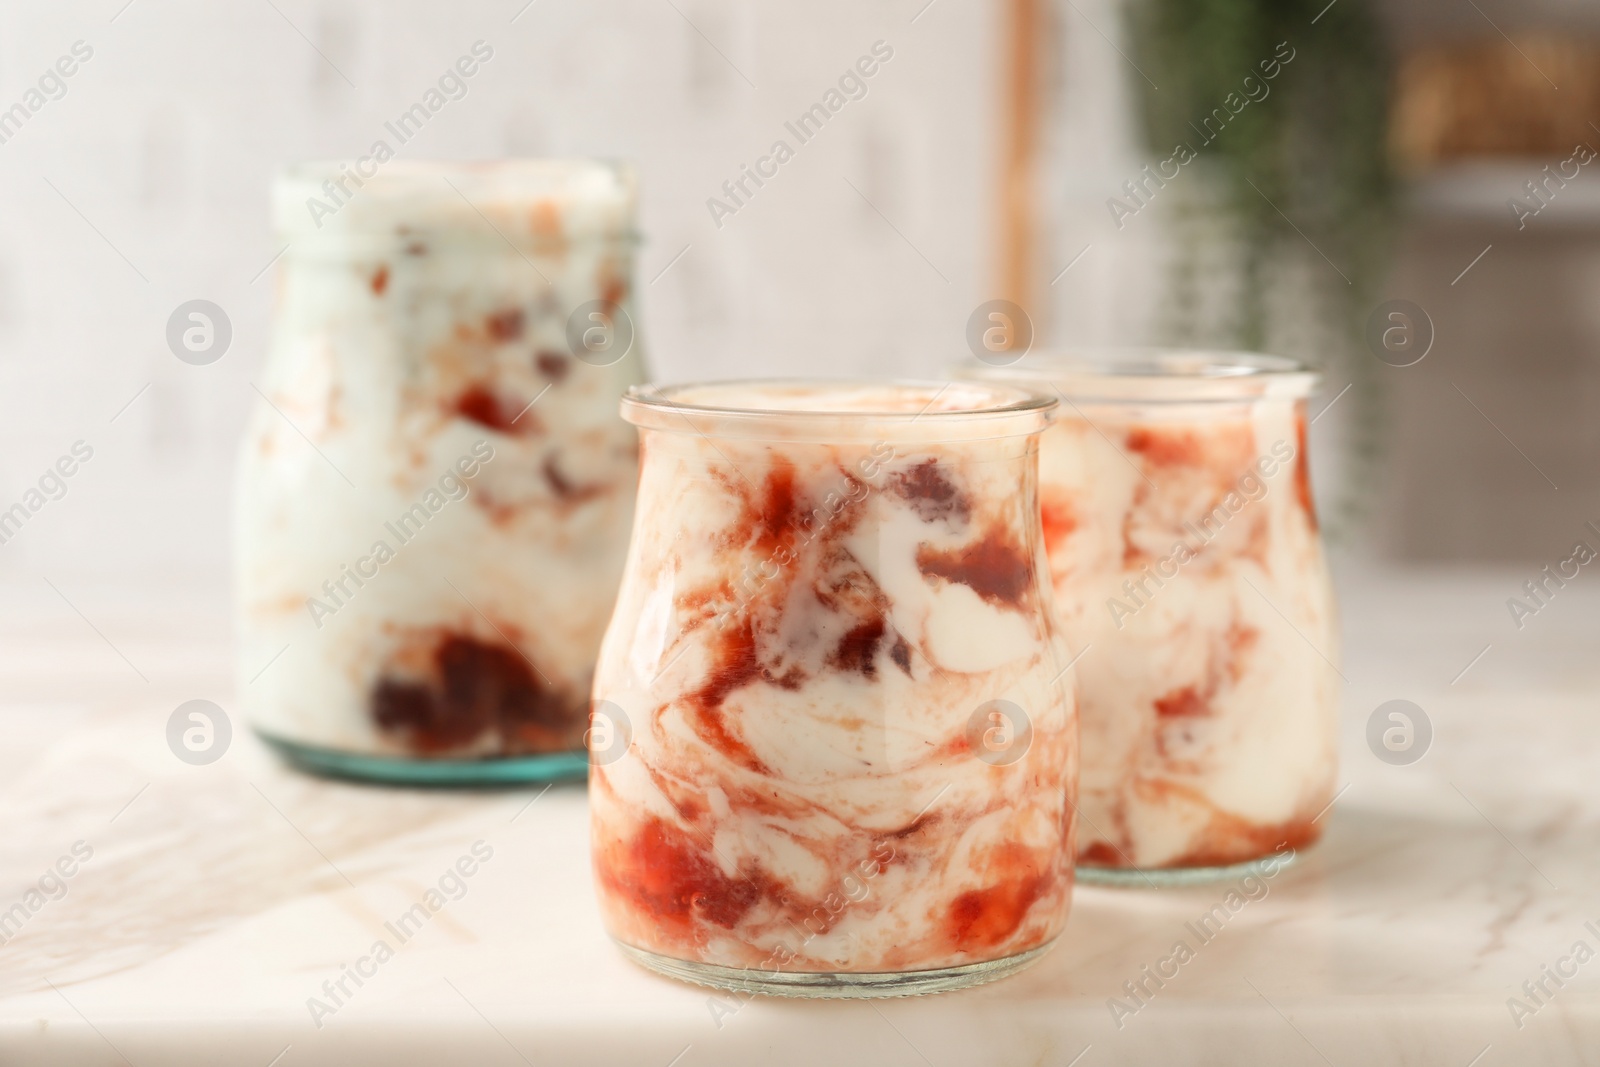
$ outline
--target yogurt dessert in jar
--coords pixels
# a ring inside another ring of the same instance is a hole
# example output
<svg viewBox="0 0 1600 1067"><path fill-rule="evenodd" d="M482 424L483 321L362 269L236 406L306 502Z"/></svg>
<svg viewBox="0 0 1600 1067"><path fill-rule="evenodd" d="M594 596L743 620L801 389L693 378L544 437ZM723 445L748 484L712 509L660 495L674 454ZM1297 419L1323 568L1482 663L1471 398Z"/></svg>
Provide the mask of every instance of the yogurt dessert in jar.
<svg viewBox="0 0 1600 1067"><path fill-rule="evenodd" d="M629 391L622 410L642 430L639 502L625 576L597 669L590 783L593 859L602 915L613 939L643 965L694 982L756 992L827 997L892 996L954 988L1006 975L1041 955L1064 926L1072 880L1077 729L1063 646L1055 639L1036 494L1037 440L1051 401L1014 389L979 384L740 382Z"/></svg>
<svg viewBox="0 0 1600 1067"><path fill-rule="evenodd" d="M1267 856L1289 857L1316 840L1336 787L1338 681L1335 610L1309 482L1306 400L1317 379L1296 362L1273 357L1214 352L1130 351L1025 357L1012 366L972 371L974 378L1022 383L1064 402L1041 444L1041 505L1059 623L1075 654L1083 749L1078 859L1081 880L1137 884L1198 880Z"/></svg>
<svg viewBox="0 0 1600 1067"><path fill-rule="evenodd" d="M275 328L239 463L236 520L240 693L255 730L294 760L313 769L387 779L470 782L580 776L593 663L621 574L637 476L637 433L617 416L618 397L644 374L632 327L636 184L630 168L596 162L518 161L476 166L395 162L363 177L337 165L301 165L279 177L274 207L281 242Z"/></svg>

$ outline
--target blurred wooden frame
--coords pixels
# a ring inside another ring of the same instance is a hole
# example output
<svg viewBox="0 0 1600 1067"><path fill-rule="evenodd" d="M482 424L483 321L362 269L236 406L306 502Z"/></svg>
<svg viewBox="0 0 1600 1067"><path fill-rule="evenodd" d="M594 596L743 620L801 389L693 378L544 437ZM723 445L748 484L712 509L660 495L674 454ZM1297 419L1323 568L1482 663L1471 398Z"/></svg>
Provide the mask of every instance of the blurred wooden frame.
<svg viewBox="0 0 1600 1067"><path fill-rule="evenodd" d="M1024 308L1033 316L1036 305L1038 252L1035 241L1039 223L1036 199L1036 161L1040 136L1041 51L1045 17L1044 0L1003 0L1005 12L1002 41L1003 112L999 196L1000 209L998 254L1000 295Z"/></svg>

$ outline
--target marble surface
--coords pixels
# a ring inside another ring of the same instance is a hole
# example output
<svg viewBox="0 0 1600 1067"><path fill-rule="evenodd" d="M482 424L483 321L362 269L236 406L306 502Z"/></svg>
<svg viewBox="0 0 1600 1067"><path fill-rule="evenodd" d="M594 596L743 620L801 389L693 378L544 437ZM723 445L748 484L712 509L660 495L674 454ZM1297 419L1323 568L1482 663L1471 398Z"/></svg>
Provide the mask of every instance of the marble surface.
<svg viewBox="0 0 1600 1067"><path fill-rule="evenodd" d="M1532 572L1342 572L1345 642L1342 792L1320 845L1228 906L1234 882L1176 890L1080 888L1061 942L1033 969L987 988L917 1000L845 1004L733 999L643 973L603 937L591 894L583 788L428 793L314 781L281 768L238 724L227 754L209 766L187 766L166 747L166 720L184 699L232 700L226 629L171 604L101 599L78 613L23 610L12 600L0 626L0 918L19 901L26 916L0 948L0 1064L482 1064L976 1064L1403 1064L1478 1065L1600 1063L1600 959L1570 959L1578 941L1600 952L1600 797L1594 769L1600 759L1600 581L1582 575L1518 631L1504 605ZM1406 767L1381 763L1365 742L1367 717L1388 699L1413 700L1430 718L1434 736L1425 757ZM1136 1012L1124 989L1183 940L1191 954ZM393 925L446 877L442 904L396 937ZM369 972L337 1006L325 991L349 966ZM27 897L64 856L73 875ZM470 877L446 878L477 847ZM1220 903L1209 938L1193 926ZM370 956L378 939L395 948L381 963ZM1545 967L1577 972L1555 985Z"/></svg>

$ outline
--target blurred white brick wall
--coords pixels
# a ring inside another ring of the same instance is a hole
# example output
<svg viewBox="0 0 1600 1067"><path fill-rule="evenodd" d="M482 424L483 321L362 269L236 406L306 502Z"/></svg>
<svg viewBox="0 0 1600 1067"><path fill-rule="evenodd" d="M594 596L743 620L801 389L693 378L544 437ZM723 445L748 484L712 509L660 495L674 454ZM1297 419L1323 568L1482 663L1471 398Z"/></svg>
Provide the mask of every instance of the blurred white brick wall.
<svg viewBox="0 0 1600 1067"><path fill-rule="evenodd" d="M0 509L10 505L78 438L95 448L64 499L47 505L0 552L0 587L38 592L47 577L86 610L119 588L200 587L219 615L226 609L232 459L270 327L273 242L265 195L272 171L285 160L357 156L477 38L491 43L495 57L402 153L446 158L584 154L633 158L643 170L642 326L658 377L786 373L934 374L963 355L963 326L973 306L992 295L999 5L963 1L819 0L756 4L717 0L535 0L413 0L34 0L0 6L0 107L9 107L78 39L95 49L60 99L47 103L0 151ZM861 101L852 102L719 231L704 203L881 38L895 49ZM234 323L232 349L212 366L185 366L165 348L164 325L176 305L199 296L220 303ZM1120 61L1088 32L1070 38L1101 68ZM1090 95L1078 104L1103 125L1117 121ZM1103 3L1078 6L1114 24ZM1091 289L1080 306L1103 306Z"/></svg>

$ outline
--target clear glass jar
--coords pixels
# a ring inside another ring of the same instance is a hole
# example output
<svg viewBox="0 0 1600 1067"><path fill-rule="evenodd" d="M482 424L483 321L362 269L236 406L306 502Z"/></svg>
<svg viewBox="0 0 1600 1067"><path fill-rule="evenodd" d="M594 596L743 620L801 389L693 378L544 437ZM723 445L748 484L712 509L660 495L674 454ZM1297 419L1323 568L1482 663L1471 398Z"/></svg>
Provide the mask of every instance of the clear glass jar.
<svg viewBox="0 0 1600 1067"><path fill-rule="evenodd" d="M477 165L390 162L353 178L350 166L308 165L286 171L275 186L275 220L283 243L272 343L239 462L236 513L240 693L254 729L292 759L314 770L403 781L467 782L581 776L593 662L621 575L637 473L637 433L617 416L617 399L645 376L632 324L636 186L630 168L595 162L524 161Z"/></svg>
<svg viewBox="0 0 1600 1067"><path fill-rule="evenodd" d="M988 384L738 382L629 391L622 412L643 431L639 503L625 577L597 668L590 788L596 886L608 931L627 953L653 969L694 982L757 992L833 997L887 996L954 988L1006 975L1042 954L1064 926L1072 880L1076 730L1062 644L1054 638L1036 495L1037 443L1052 401Z"/></svg>
<svg viewBox="0 0 1600 1067"><path fill-rule="evenodd" d="M1087 882L1197 881L1229 874L1228 867L1274 855L1285 859L1316 840L1335 789L1339 679L1335 609L1308 478L1306 401L1318 378L1290 359L1223 352L1136 350L1028 355L1013 365L971 371L976 379L1024 384L1064 402L1041 444L1041 505L1060 626L1073 648L1082 733L1079 878Z"/></svg>

